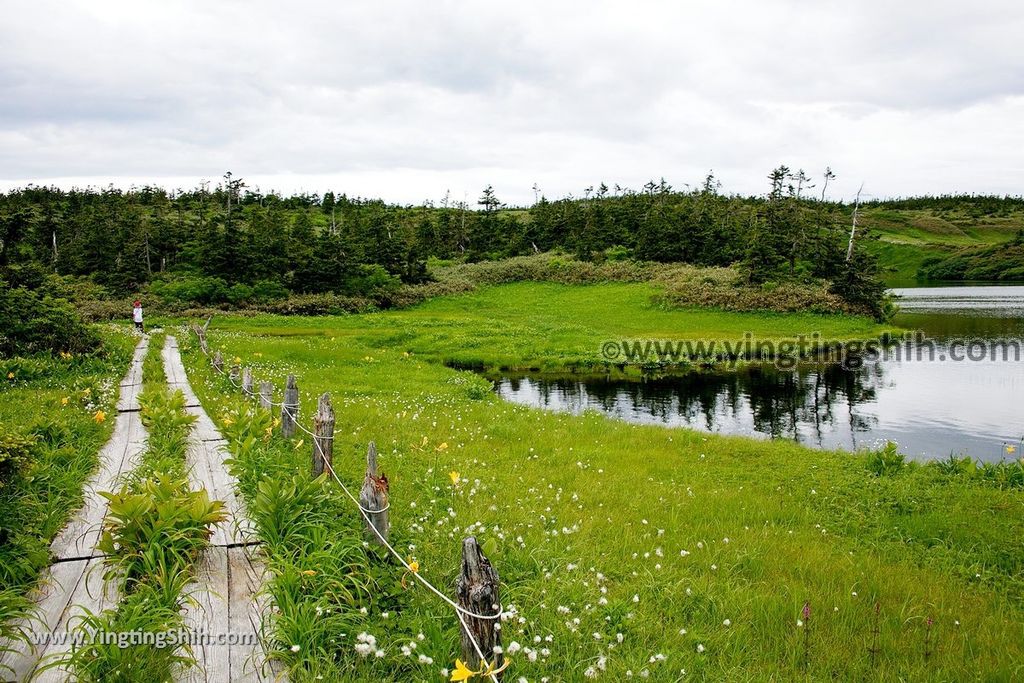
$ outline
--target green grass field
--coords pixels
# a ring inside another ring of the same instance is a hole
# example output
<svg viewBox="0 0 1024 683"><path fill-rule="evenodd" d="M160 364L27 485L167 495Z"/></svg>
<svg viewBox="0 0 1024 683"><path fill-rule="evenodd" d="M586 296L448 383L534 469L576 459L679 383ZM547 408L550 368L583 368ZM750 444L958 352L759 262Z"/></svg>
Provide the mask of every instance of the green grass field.
<svg viewBox="0 0 1024 683"><path fill-rule="evenodd" d="M877 337L893 327L876 324L868 318L841 315L789 314L768 312L740 313L702 309L666 309L653 302L659 289L647 283L615 283L575 286L547 283L523 282L485 288L468 295L435 298L413 308L359 316L332 318L287 318L276 316L222 319L217 322L233 329L256 330L263 334L287 336L304 335L328 337L332 343L356 343L367 349L401 350L429 360L460 366L509 369L584 367L602 363L601 342L640 339L675 340L741 340L748 331L760 339L792 339L817 332L834 341Z"/></svg>
<svg viewBox="0 0 1024 683"><path fill-rule="evenodd" d="M567 681L648 677L652 680L1016 680L1024 673L1024 495L915 465L881 478L869 473L863 456L813 450L783 441L768 442L617 422L592 414L575 417L503 403L476 374L447 367L444 363L553 369L597 357L602 340L629 337L729 337L745 331L778 337L818 331L833 338L875 335L882 329L862 318L663 311L649 304L651 290L641 285L567 286L517 283L433 301L404 311L327 318L217 317L210 328L210 343L279 387L292 371L301 387L300 421L309 426L317 395L330 391L337 413L334 464L343 480L359 488L368 441L376 441L391 488L392 539L434 584L453 592L461 538L478 536L502 577L504 608L516 611L501 630L510 667L504 680ZM277 655L291 667L292 680L439 681L459 654L457 621L449 608L421 588L402 588L402 569L359 544L357 513L333 483L309 490L310 443L280 439L272 423L235 395L181 331L185 361L198 394L231 438L237 473L267 543L277 614Z"/></svg>

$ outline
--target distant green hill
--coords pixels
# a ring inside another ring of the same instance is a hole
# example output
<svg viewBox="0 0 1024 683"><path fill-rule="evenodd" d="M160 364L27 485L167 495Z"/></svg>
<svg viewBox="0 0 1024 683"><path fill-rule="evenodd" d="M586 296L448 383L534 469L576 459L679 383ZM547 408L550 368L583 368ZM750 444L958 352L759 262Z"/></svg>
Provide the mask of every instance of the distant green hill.
<svg viewBox="0 0 1024 683"><path fill-rule="evenodd" d="M912 282L925 275L928 279L1023 279L1019 250L1010 248L1024 229L1024 209L1004 206L990 213L982 213L971 205L947 209L912 209L885 205L864 209L861 224L872 231L879 239L870 243L870 248L879 258L887 284ZM956 267L936 267L948 259L959 261L966 256L999 260L1001 266L984 278L980 277L982 270ZM1015 276L996 278L990 276L997 272L1010 273L1017 267Z"/></svg>

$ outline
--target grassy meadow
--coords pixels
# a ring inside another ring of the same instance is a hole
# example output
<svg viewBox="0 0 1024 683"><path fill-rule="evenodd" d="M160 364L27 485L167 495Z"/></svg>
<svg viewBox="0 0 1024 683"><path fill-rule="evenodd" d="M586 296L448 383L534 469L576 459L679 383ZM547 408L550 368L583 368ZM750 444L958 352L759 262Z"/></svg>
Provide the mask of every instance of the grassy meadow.
<svg viewBox="0 0 1024 683"><path fill-rule="evenodd" d="M461 538L476 535L502 577L505 681L652 680L816 680L1013 681L1024 675L1024 495L1007 490L936 468L911 465L879 477L868 469L866 456L814 450L784 441L769 442L618 422L593 414L556 414L501 402L478 374L449 367L556 369L595 363L603 340L627 338L733 338L747 332L778 338L818 332L833 339L874 337L884 329L862 318L663 309L651 303L651 287L640 284L573 286L521 282L433 300L405 310L335 317L218 316L210 326L210 344L279 388L295 372L301 391L300 421L309 427L318 394L330 392L337 415L333 467L354 490L362 483L367 444L375 440L391 487L392 542L433 583L453 595ZM232 444L233 466L265 543L276 611L271 626L276 656L290 667L291 680L447 681L459 652L458 623L452 611L363 541L356 509L331 481L310 482L310 441L281 438L275 420L232 391L182 328L179 339L193 386Z"/></svg>

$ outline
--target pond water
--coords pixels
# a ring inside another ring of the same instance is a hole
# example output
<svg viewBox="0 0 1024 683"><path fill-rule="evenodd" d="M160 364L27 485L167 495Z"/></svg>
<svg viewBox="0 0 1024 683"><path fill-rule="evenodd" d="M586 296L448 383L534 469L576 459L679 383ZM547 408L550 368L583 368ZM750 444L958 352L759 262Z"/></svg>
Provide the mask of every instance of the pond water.
<svg viewBox="0 0 1024 683"><path fill-rule="evenodd" d="M635 381L603 377L567 378L506 374L496 380L496 392L507 401L572 413L594 410L625 421L687 427L708 432L791 439L813 446L854 450L894 441L907 456L918 460L941 459L955 453L989 461L1022 456L1024 432L1024 353L1014 354L1024 343L1024 286L967 285L892 289L900 299L901 311L894 324L923 332L930 341L903 346L904 352L849 368L836 363L801 363L793 371L781 370L770 364L751 364L738 369L700 369ZM990 343L997 339L1010 342L993 350ZM973 340L969 348L958 345L959 340Z"/></svg>

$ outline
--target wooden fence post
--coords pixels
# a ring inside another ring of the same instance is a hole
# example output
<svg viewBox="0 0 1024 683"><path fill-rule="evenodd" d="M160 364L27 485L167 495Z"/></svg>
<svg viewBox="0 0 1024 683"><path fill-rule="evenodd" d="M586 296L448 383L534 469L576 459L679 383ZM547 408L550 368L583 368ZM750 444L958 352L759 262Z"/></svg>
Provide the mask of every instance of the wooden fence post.
<svg viewBox="0 0 1024 683"><path fill-rule="evenodd" d="M366 513L369 519L366 525L366 531L372 542L383 545L381 538L388 540L389 528L388 502L389 498L389 483L386 476L382 473L378 475L377 458L377 451L375 443L371 441L368 448L366 472L363 485L359 496L359 503L365 511L380 511Z"/></svg>
<svg viewBox="0 0 1024 683"><path fill-rule="evenodd" d="M229 369L229 377L233 384L236 385L239 383L240 375L240 366L237 364L232 364Z"/></svg>
<svg viewBox="0 0 1024 683"><path fill-rule="evenodd" d="M333 465L333 445L335 418L334 410L328 392L320 396L318 403L318 408L313 421L315 435L313 439L312 462L312 473L314 477L320 476L325 471L327 463Z"/></svg>
<svg viewBox="0 0 1024 683"><path fill-rule="evenodd" d="M281 423L282 435L287 438L294 436L295 430L295 423L298 416L299 398L299 391L294 374L289 374L287 377L281 414Z"/></svg>
<svg viewBox="0 0 1024 683"><path fill-rule="evenodd" d="M192 329L197 336L201 350L204 354L208 354L208 347L206 337L206 330L205 326L201 327L193 323Z"/></svg>
<svg viewBox="0 0 1024 683"><path fill-rule="evenodd" d="M465 610L481 615L498 617L500 608L499 581L498 574L481 550L474 536L463 540L461 571L456 584L458 603ZM501 647L500 619L479 619L463 614L459 614L465 625L460 629L463 660L471 670L481 669L480 658L473 643L473 638L489 663L496 669L502 668L503 654L494 650ZM498 680L502 679L502 673L497 673Z"/></svg>
<svg viewBox="0 0 1024 683"><path fill-rule="evenodd" d="M260 407L269 411L272 407L272 400L273 384L267 380L260 383L259 402Z"/></svg>
<svg viewBox="0 0 1024 683"><path fill-rule="evenodd" d="M213 361L213 366L215 370L219 372L223 372L223 357L221 351L217 350L214 354Z"/></svg>
<svg viewBox="0 0 1024 683"><path fill-rule="evenodd" d="M242 368L242 377L241 384L243 393L251 396L253 393L253 378L251 368L247 367Z"/></svg>

